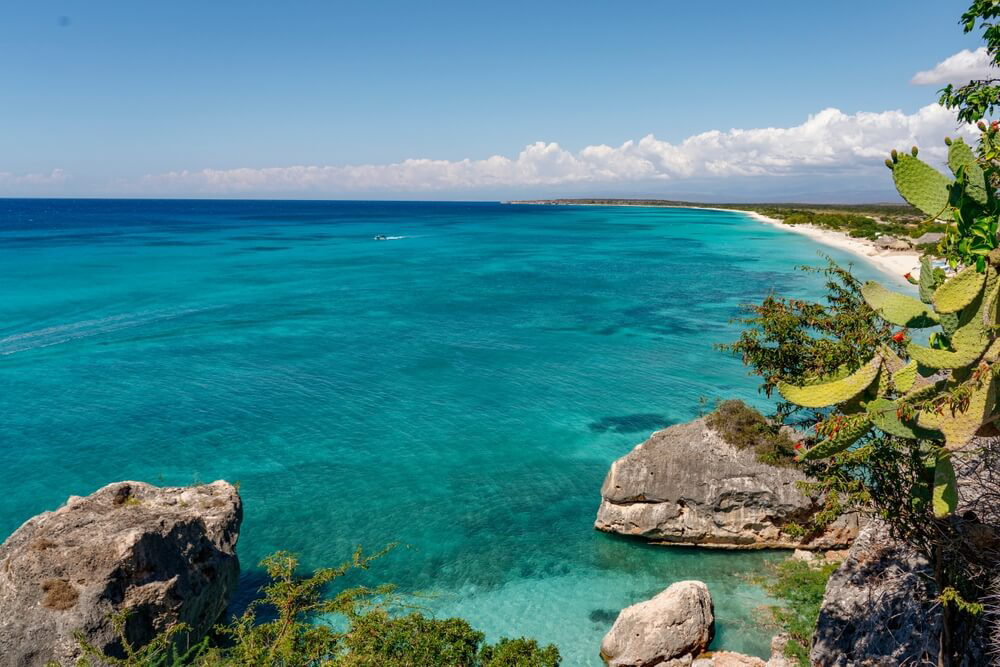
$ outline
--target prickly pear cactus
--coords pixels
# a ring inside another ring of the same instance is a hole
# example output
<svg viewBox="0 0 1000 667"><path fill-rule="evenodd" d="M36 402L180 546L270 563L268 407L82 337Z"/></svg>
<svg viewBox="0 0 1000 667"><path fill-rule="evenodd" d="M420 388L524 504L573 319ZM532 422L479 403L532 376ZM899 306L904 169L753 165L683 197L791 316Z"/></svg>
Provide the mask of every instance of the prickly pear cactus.
<svg viewBox="0 0 1000 667"><path fill-rule="evenodd" d="M908 296L892 292L876 282L871 281L862 286L861 293L867 304L876 311L886 320L898 326L913 328L924 328L934 326L937 322L937 316L934 311L916 299Z"/></svg>
<svg viewBox="0 0 1000 667"><path fill-rule="evenodd" d="M965 191L978 203L984 205L988 204L988 188L985 175L972 150L960 137L949 144L948 159L948 165L957 178L964 175L966 182Z"/></svg>
<svg viewBox="0 0 1000 667"><path fill-rule="evenodd" d="M872 422L868 414L846 415L832 426L832 432L827 438L807 450L800 458L805 461L830 457L847 449L870 431Z"/></svg>
<svg viewBox="0 0 1000 667"><path fill-rule="evenodd" d="M948 280L935 290L932 299L935 311L940 314L945 313L955 313L971 303L981 292L986 280L986 272L977 271L975 267L967 267Z"/></svg>
<svg viewBox="0 0 1000 667"><path fill-rule="evenodd" d="M888 164L892 170L896 188L902 197L931 218L939 218L947 214L949 202L949 179L932 167L916 157L904 154L894 155Z"/></svg>
<svg viewBox="0 0 1000 667"><path fill-rule="evenodd" d="M895 153L887 160L900 195L929 217L954 221L940 247L954 271L949 273L933 267L928 256L922 257L918 284L919 299L892 291L874 282L866 283L860 292L867 304L889 323L906 328L892 336L897 345L905 343L903 359L886 342L868 363L844 376L801 385L780 383L777 388L786 400L804 407L830 410L817 429L824 439L799 455L803 461L830 457L863 442L873 429L895 437L916 440L927 465L927 484L912 490L915 501L930 502L939 517L955 511L958 497L952 453L967 446L982 428L999 418L997 401L1000 370L1000 279L996 270L1000 265L997 230L1000 208L989 181L970 147L959 139L949 143L948 164L956 178L951 180L913 155ZM926 346L906 339L905 329L938 327Z"/></svg>
<svg viewBox="0 0 1000 667"><path fill-rule="evenodd" d="M817 408L832 406L846 402L856 397L871 385L878 375L881 363L881 358L876 358L848 376L833 381L802 386L798 386L785 383L778 383L778 389L781 395L788 401L804 407Z"/></svg>

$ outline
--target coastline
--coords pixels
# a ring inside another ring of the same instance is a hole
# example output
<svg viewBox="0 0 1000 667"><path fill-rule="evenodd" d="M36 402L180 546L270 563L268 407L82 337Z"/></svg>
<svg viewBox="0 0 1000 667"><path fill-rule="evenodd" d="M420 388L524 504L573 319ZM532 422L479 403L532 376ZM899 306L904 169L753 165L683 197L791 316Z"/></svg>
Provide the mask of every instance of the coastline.
<svg viewBox="0 0 1000 667"><path fill-rule="evenodd" d="M753 211L730 209L712 209L716 210L735 210L761 222L779 227L785 230L805 235L819 243L840 249L857 255L897 281L904 281L903 277L907 272L919 276L920 254L913 251L897 251L880 249L867 239L854 238L840 232L821 228L811 225L790 225Z"/></svg>
<svg viewBox="0 0 1000 667"><path fill-rule="evenodd" d="M919 275L920 253L913 251L897 251L878 248L873 242L863 238L855 238L843 233L806 224L791 225L751 210L679 204L657 203L642 201L631 203L620 201L604 203L590 201L586 202L576 202L557 200L514 200L503 203L521 205L625 206L656 208L698 209L740 213L760 222L778 227L787 231L807 236L818 243L839 249L856 255L893 279L898 284L910 285L903 277L905 273L911 273L915 276Z"/></svg>

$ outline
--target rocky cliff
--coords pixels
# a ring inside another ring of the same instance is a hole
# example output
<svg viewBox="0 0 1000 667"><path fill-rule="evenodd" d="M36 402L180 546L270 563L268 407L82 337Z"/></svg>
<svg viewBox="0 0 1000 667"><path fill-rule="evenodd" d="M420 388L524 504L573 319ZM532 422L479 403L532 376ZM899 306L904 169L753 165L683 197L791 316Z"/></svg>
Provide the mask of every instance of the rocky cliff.
<svg viewBox="0 0 1000 667"><path fill-rule="evenodd" d="M931 566L926 559L904 544L891 538L887 527L879 521L872 521L864 528L850 550L848 557L831 577L827 585L810 655L813 667L913 667L937 665L942 627L941 608ZM959 667L991 664L983 647L985 643L973 639Z"/></svg>
<svg viewBox="0 0 1000 667"><path fill-rule="evenodd" d="M209 485L183 488L159 488L135 481L111 484L86 497L71 497L63 507L28 520L0 546L0 653L5 667L31 667L49 664L72 665L80 654L74 633L80 632L89 642L113 655L121 653L109 617L128 610L125 632L130 642L139 646L173 623L185 623L190 630L190 639L197 642L223 614L238 579L239 567L235 549L242 517L242 503L234 486L220 480Z"/></svg>
<svg viewBox="0 0 1000 667"><path fill-rule="evenodd" d="M622 458L614 462L604 482L595 527L602 531L642 537L664 543L725 548L777 548L838 549L847 547L857 534L858 522L854 515L842 517L820 534L800 537L784 530L790 522L805 526L819 507L817 501L799 490L798 482L808 479L795 468L767 465L758 461L753 451L728 444L707 426L704 419L695 419L657 432Z"/></svg>

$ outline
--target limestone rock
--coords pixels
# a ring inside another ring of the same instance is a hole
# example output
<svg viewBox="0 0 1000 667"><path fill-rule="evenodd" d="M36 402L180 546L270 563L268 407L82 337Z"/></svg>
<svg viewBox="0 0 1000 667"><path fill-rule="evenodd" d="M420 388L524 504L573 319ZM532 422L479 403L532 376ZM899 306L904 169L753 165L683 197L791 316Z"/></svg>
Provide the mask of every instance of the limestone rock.
<svg viewBox="0 0 1000 667"><path fill-rule="evenodd" d="M902 543L892 539L884 523L873 521L866 525L850 550L848 558L830 578L824 597L810 654L813 667L894 667L900 665L937 665L942 620L931 568L927 560ZM988 663L981 649L972 647L963 658L962 666L983 665Z"/></svg>
<svg viewBox="0 0 1000 667"><path fill-rule="evenodd" d="M798 483L808 478L795 468L771 466L757 461L754 452L732 446L707 427L703 418L660 430L613 464L604 482L595 527L602 531L641 537L666 543L726 548L772 548L835 549L848 547L858 532L858 521L855 515L842 516L821 534L803 538L789 534L782 527L791 521L805 526L820 504L799 490Z"/></svg>
<svg viewBox="0 0 1000 667"><path fill-rule="evenodd" d="M73 665L80 652L73 633L82 632L88 641L113 655L122 651L112 630L109 614L129 610L125 630L131 644L145 644L154 634L179 621L188 625L193 640L199 640L223 614L237 582L239 566L235 550L242 518L242 502L235 488L222 480L211 484L186 488L159 488L140 482L113 483L86 497L70 497L65 506L29 519L0 546L0 656L5 657L4 667L36 667L53 661L64 666Z"/></svg>
<svg viewBox="0 0 1000 667"><path fill-rule="evenodd" d="M645 667L653 665L665 667L686 667L707 648L714 634L714 620L711 596L706 585L699 581L682 581L674 584L651 599L628 607L621 612L601 644L601 655L609 667Z"/></svg>

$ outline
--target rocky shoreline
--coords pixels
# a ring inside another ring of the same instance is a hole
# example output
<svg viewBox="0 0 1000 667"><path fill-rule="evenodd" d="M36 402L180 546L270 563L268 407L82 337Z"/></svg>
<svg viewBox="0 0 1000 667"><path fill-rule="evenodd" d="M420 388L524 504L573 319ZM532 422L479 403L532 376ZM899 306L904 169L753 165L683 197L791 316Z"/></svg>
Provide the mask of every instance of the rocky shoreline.
<svg viewBox="0 0 1000 667"><path fill-rule="evenodd" d="M729 444L709 428L703 418L658 431L612 464L602 487L595 527L601 531L644 538L656 543L730 549L754 549L773 548L819 550L848 548L858 533L858 519L855 514L840 517L818 534L802 534L789 528L807 526L811 517L821 509L820 499L804 494L799 485L809 479L796 468L771 465L759 462L752 451Z"/></svg>
<svg viewBox="0 0 1000 667"><path fill-rule="evenodd" d="M239 565L236 548L243 516L242 502L235 486L223 481L192 487L156 487L141 482L129 481L108 485L86 497L70 497L64 506L29 519L0 546L0 651L5 667L41 667L48 664L75 665L82 654L78 636L108 655L123 657L114 625L115 615L128 611L123 630L132 644L143 645L172 624L184 623L189 643L199 642L223 615L238 581Z"/></svg>

